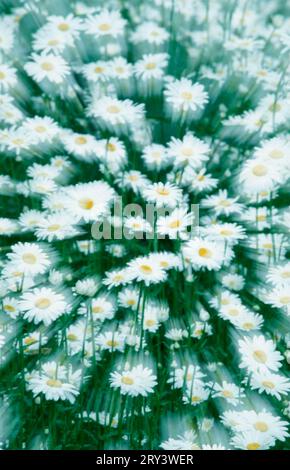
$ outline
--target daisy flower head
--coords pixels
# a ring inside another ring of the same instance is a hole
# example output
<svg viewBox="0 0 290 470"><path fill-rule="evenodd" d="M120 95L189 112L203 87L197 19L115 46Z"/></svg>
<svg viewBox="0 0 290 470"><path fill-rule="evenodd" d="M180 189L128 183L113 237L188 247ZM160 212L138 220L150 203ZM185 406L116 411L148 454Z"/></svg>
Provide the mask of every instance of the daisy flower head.
<svg viewBox="0 0 290 470"><path fill-rule="evenodd" d="M197 112L203 110L208 101L208 95L204 88L204 86L198 83L192 83L190 79L182 78L183 79L169 81L166 86L164 93L168 111L167 111L173 120L190 121L194 118Z"/></svg>
<svg viewBox="0 0 290 470"><path fill-rule="evenodd" d="M0 63L0 89L1 93L5 92L15 85L16 85L17 82L16 69L4 63Z"/></svg>
<svg viewBox="0 0 290 470"><path fill-rule="evenodd" d="M239 412L239 422L236 427L236 430L243 432L258 431L265 436L267 435L274 438L279 440L284 441L288 435L287 430L288 424L286 421L282 421L279 417L273 415L269 412L264 409L264 410L258 412L252 411L254 410Z"/></svg>
<svg viewBox="0 0 290 470"><path fill-rule="evenodd" d="M120 389L121 394L130 395L128 396L136 397L140 395L145 397L149 394L153 392L156 385L156 377L153 372L153 370L147 367L143 367L140 363L139 365L135 366L130 369L127 369L121 372L112 372L110 375L110 386L115 389Z"/></svg>
<svg viewBox="0 0 290 470"><path fill-rule="evenodd" d="M36 288L23 294L19 303L20 312L24 315L24 318L37 324L41 322L45 325L49 325L60 316L69 312L70 306L63 294L57 293L52 289L48 287L42 287L40 288Z"/></svg>
<svg viewBox="0 0 290 470"><path fill-rule="evenodd" d="M165 147L163 145L157 144L152 144L150 145L145 147L142 154L142 158L144 161L148 169L160 171L160 170L165 168L169 165L170 161L168 154Z"/></svg>
<svg viewBox="0 0 290 470"><path fill-rule="evenodd" d="M39 245L35 243L30 243L26 242L24 243L20 242L12 246L11 254L8 254L9 262L10 266L16 268L26 274L33 275L37 274L41 274L48 270L51 262L45 250Z"/></svg>
<svg viewBox="0 0 290 470"><path fill-rule="evenodd" d="M244 337L246 338L239 340L239 350L241 357L240 368L246 368L251 371L256 372L266 372L268 371L277 372L281 366L281 362L283 358L279 351L276 350L274 342L271 340L266 340L264 336L260 335L261 336L255 336L251 338Z"/></svg>
<svg viewBox="0 0 290 470"><path fill-rule="evenodd" d="M55 31L66 38L74 37L72 38L78 37L81 29L81 20L70 13L69 15L65 16L59 16L53 15L48 17L47 29Z"/></svg>
<svg viewBox="0 0 290 470"><path fill-rule="evenodd" d="M71 238L75 236L78 232L75 225L75 220L72 215L62 212L50 214L47 218L41 220L37 223L37 227L35 231L36 236L40 240L47 240L50 242L54 240L63 240L67 238Z"/></svg>
<svg viewBox="0 0 290 470"><path fill-rule="evenodd" d="M163 282L166 280L166 273L157 261L149 257L139 257L129 262L128 267L128 274L131 280L135 279L135 280L139 282L143 282L147 285Z"/></svg>
<svg viewBox="0 0 290 470"><path fill-rule="evenodd" d="M148 50L153 52L162 51L169 37L169 34L167 30L156 23L148 21L150 22L144 22L138 26L131 36L133 43L137 46L137 50L144 51Z"/></svg>
<svg viewBox="0 0 290 470"><path fill-rule="evenodd" d="M66 193L68 197L65 204L68 211L77 219L85 222L96 221L107 212L109 206L113 200L114 195L114 191L105 181L96 181L94 182L79 184L75 186L67 188Z"/></svg>
<svg viewBox="0 0 290 470"><path fill-rule="evenodd" d="M256 193L263 190L272 191L281 180L281 175L278 170L277 166L272 163L271 161L259 158L250 160L246 163L240 174L240 181L243 185L244 189L247 193Z"/></svg>
<svg viewBox="0 0 290 470"><path fill-rule="evenodd" d="M266 302L273 306L274 307L280 308L284 308L289 315L290 313L290 299L289 286L286 287L279 287L274 289L276 290L272 291L271 291L266 294Z"/></svg>
<svg viewBox="0 0 290 470"><path fill-rule="evenodd" d="M177 206L181 202L182 198L182 190L175 185L170 183L164 183L160 182L158 183L154 183L144 188L143 192L143 196L146 201L150 203L155 204L157 208L166 207L173 208Z"/></svg>
<svg viewBox="0 0 290 470"><path fill-rule="evenodd" d="M290 262L285 262L287 263L270 268L269 273L268 271L267 279L273 286L278 287L285 287L289 286L290 288Z"/></svg>
<svg viewBox="0 0 290 470"><path fill-rule="evenodd" d="M123 35L125 30L126 20L120 15L119 11L115 10L102 9L98 14L91 15L84 21L83 25L83 29L87 35L89 35L96 39L107 39L111 37L117 39L118 37Z"/></svg>
<svg viewBox="0 0 290 470"><path fill-rule="evenodd" d="M251 388L254 390L258 390L259 394L264 393L268 395L274 396L276 399L280 400L282 395L287 395L290 390L290 383L289 379L282 375L270 372L271 371L265 371L261 372L257 371L252 374L250 381Z"/></svg>
<svg viewBox="0 0 290 470"><path fill-rule="evenodd" d="M51 400L55 401L62 400L67 400L71 403L75 403L76 397L80 394L74 383L74 377L72 376L72 380L68 382L64 379L56 376L52 377L44 372L46 371L44 370L39 373L37 372L27 379L27 388L32 391L33 395L36 396L43 394L47 400Z"/></svg>
<svg viewBox="0 0 290 470"><path fill-rule="evenodd" d="M269 436L265 436L258 431L250 431L235 435L232 439L231 444L236 448L242 450L267 450L272 446L274 442L274 438Z"/></svg>
<svg viewBox="0 0 290 470"><path fill-rule="evenodd" d="M157 233L161 235L166 235L170 238L175 239L173 238L188 239L188 227L192 225L195 216L191 213L187 213L186 209L181 209L177 208L172 211L170 215L166 216L162 216L157 219Z"/></svg>
<svg viewBox="0 0 290 470"><path fill-rule="evenodd" d="M228 264L233 256L231 248L225 247L224 242L211 241L205 238L196 237L191 240L187 242L183 249L184 257L192 265L195 270L198 270L204 268L210 270L219 270L222 265Z"/></svg>
<svg viewBox="0 0 290 470"><path fill-rule="evenodd" d="M144 120L144 105L136 104L131 99L122 100L108 96L102 96L104 97L94 99L90 107L89 113L95 118L97 119L99 124L102 128L117 134L127 134L130 128L138 122Z"/></svg>
<svg viewBox="0 0 290 470"><path fill-rule="evenodd" d="M184 167L188 166L195 169L198 168L208 160L210 148L208 144L199 139L195 137L191 133L187 133L182 140L173 138L169 144L168 149L168 155L173 161L174 167Z"/></svg>
<svg viewBox="0 0 290 470"><path fill-rule="evenodd" d="M46 53L37 54L33 53L31 57L31 61L26 63L25 68L26 72L37 82L41 84L45 81L51 84L61 85L67 77L69 73L69 67L65 60L61 56L57 56L52 54L44 54Z"/></svg>
<svg viewBox="0 0 290 470"><path fill-rule="evenodd" d="M238 196L233 197L229 197L227 190L219 190L218 193L211 196L209 196L201 201L201 205L206 208L212 209L217 215L223 215L228 216L232 214L237 213L237 214L242 213L243 208L242 204L238 202Z"/></svg>
<svg viewBox="0 0 290 470"><path fill-rule="evenodd" d="M141 96L158 96L159 93L161 93L165 72L168 64L168 55L163 53L158 54L145 54L140 60L135 63L134 69L135 75L138 80L137 85L137 89Z"/></svg>

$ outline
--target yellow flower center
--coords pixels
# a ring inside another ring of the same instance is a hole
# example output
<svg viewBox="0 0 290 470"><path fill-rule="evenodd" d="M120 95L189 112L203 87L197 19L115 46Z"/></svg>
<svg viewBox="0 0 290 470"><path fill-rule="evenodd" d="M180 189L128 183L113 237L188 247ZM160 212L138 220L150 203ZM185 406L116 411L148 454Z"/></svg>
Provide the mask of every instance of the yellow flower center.
<svg viewBox="0 0 290 470"><path fill-rule="evenodd" d="M127 305L130 306L134 306L136 303L135 299L130 299L127 301Z"/></svg>
<svg viewBox="0 0 290 470"><path fill-rule="evenodd" d="M156 68L156 63L150 62L148 63L147 63L145 67L147 70L151 70Z"/></svg>
<svg viewBox="0 0 290 470"><path fill-rule="evenodd" d="M0 80L1 80L5 79L6 75L3 71L0 71Z"/></svg>
<svg viewBox="0 0 290 470"><path fill-rule="evenodd" d="M3 306L4 311L9 312L15 312L16 310L12 305L8 304L7 304Z"/></svg>
<svg viewBox="0 0 290 470"><path fill-rule="evenodd" d="M266 221L266 216L264 215L258 215L256 218L256 219L258 222L262 222Z"/></svg>
<svg viewBox="0 0 290 470"><path fill-rule="evenodd" d="M103 313L104 309L100 306L95 306L92 308L92 312L95 314Z"/></svg>
<svg viewBox="0 0 290 470"><path fill-rule="evenodd" d="M203 329L198 329L194 331L194 332L196 336L199 336L203 333Z"/></svg>
<svg viewBox="0 0 290 470"><path fill-rule="evenodd" d="M264 351L260 350L256 350L253 352L253 356L256 361L262 364L265 364L267 360L267 356Z"/></svg>
<svg viewBox="0 0 290 470"><path fill-rule="evenodd" d="M278 103L274 103L270 105L268 109L269 109L269 111L273 112L277 112L281 110L282 108L280 104Z"/></svg>
<svg viewBox="0 0 290 470"><path fill-rule="evenodd" d="M242 325L243 327L243 328L247 330L251 330L254 326L254 324L250 322L246 322Z"/></svg>
<svg viewBox="0 0 290 470"><path fill-rule="evenodd" d="M268 173L268 169L265 165L259 164L257 165L256 165L252 168L252 172L255 176L260 177L264 176Z"/></svg>
<svg viewBox="0 0 290 470"><path fill-rule="evenodd" d="M29 346L33 344L37 343L37 339L36 341L35 339L31 337L28 337L24 339L24 344L27 346Z"/></svg>
<svg viewBox="0 0 290 470"><path fill-rule="evenodd" d="M21 277L23 274L23 272L18 271L14 271L13 273L12 271L12 276L15 277Z"/></svg>
<svg viewBox="0 0 290 470"><path fill-rule="evenodd" d="M111 29L111 25L107 23L104 23L100 24L98 28L99 28L100 31L105 32L110 30Z"/></svg>
<svg viewBox="0 0 290 470"><path fill-rule="evenodd" d="M281 273L281 277L284 279L286 279L290 278L290 271L285 271Z"/></svg>
<svg viewBox="0 0 290 470"><path fill-rule="evenodd" d="M108 151L113 152L115 152L117 148L116 145L115 145L112 143L108 143L106 147Z"/></svg>
<svg viewBox="0 0 290 470"><path fill-rule="evenodd" d="M233 307L234 308L230 308L228 312L229 315L232 316L238 316L240 312L238 309Z"/></svg>
<svg viewBox="0 0 290 470"><path fill-rule="evenodd" d="M31 265L36 263L37 259L35 255L31 253L26 253L22 256L22 260L27 264L31 264Z"/></svg>
<svg viewBox="0 0 290 470"><path fill-rule="evenodd" d="M170 194L170 190L167 188L158 188L157 191L158 194L162 196L168 196Z"/></svg>
<svg viewBox="0 0 290 470"><path fill-rule="evenodd" d="M58 26L58 28L59 30L64 32L69 30L70 28L69 24L65 23L60 23Z"/></svg>
<svg viewBox="0 0 290 470"><path fill-rule="evenodd" d="M253 443L250 443L246 446L247 450L258 450L260 448L260 444L256 442L251 442Z"/></svg>
<svg viewBox="0 0 290 470"><path fill-rule="evenodd" d="M109 340L105 343L108 345L108 346L114 348L112 347L117 347L119 343L117 342L119 341Z"/></svg>
<svg viewBox="0 0 290 470"><path fill-rule="evenodd" d="M210 258L212 256L212 252L208 248L202 247L198 250L198 252L199 256L203 258Z"/></svg>
<svg viewBox="0 0 290 470"><path fill-rule="evenodd" d="M79 145L83 145L87 143L87 141L86 137L82 136L77 137L75 139L75 143Z"/></svg>
<svg viewBox="0 0 290 470"><path fill-rule="evenodd" d="M51 225L46 229L50 232L54 232L60 229L61 227L62 226L58 224L54 224L52 225Z"/></svg>
<svg viewBox="0 0 290 470"><path fill-rule="evenodd" d="M170 228L175 229L180 227L181 225L181 221L179 220L174 220L176 221L172 221L169 225Z"/></svg>
<svg viewBox="0 0 290 470"><path fill-rule="evenodd" d="M265 388L272 389L276 388L275 387L275 384L273 382L269 381L263 381L262 384Z"/></svg>
<svg viewBox="0 0 290 470"><path fill-rule="evenodd" d="M170 264L166 261L162 261L161 260L160 265L162 268L167 268L169 265Z"/></svg>
<svg viewBox="0 0 290 470"><path fill-rule="evenodd" d="M224 199L225 200L220 200L219 204L221 205L219 206L225 207L229 207L231 205L231 201Z"/></svg>
<svg viewBox="0 0 290 470"><path fill-rule="evenodd" d="M264 70L262 69L258 71L257 74L258 76L265 77L267 76L267 72Z"/></svg>
<svg viewBox="0 0 290 470"><path fill-rule="evenodd" d="M266 423L261 421L257 421L254 425L254 428L259 431L262 432L267 432L269 428L267 424Z"/></svg>
<svg viewBox="0 0 290 470"><path fill-rule="evenodd" d="M233 234L232 230L228 229L222 229L221 231L220 229L220 234L226 237L229 236L231 236Z"/></svg>
<svg viewBox="0 0 290 470"><path fill-rule="evenodd" d="M51 379L47 380L46 384L50 387L57 388L61 388L62 386L62 382L60 380L54 379Z"/></svg>
<svg viewBox="0 0 290 470"><path fill-rule="evenodd" d="M77 341L78 339L78 337L74 334L71 333L67 335L67 339L70 341Z"/></svg>
<svg viewBox="0 0 290 470"><path fill-rule="evenodd" d="M104 68L100 66L96 66L94 70L96 74L97 73L100 74L98 73L103 73L104 69Z"/></svg>
<svg viewBox="0 0 290 470"><path fill-rule="evenodd" d="M151 155L152 155L152 157L156 160L160 160L161 156L161 153L158 151L153 151Z"/></svg>
<svg viewBox="0 0 290 470"><path fill-rule="evenodd" d="M120 112L120 108L118 106L114 105L110 105L109 107L108 105L107 111L112 114L116 114Z"/></svg>
<svg viewBox="0 0 290 470"><path fill-rule="evenodd" d="M273 248L273 244L270 242L266 243L265 243L261 246L265 249L271 250Z"/></svg>
<svg viewBox="0 0 290 470"><path fill-rule="evenodd" d="M51 303L50 299L46 298L42 298L38 299L35 303L35 305L37 308L44 309L48 308L51 304Z"/></svg>
<svg viewBox="0 0 290 470"><path fill-rule="evenodd" d="M84 198L79 201L79 205L82 209L87 210L88 210L92 209L94 205L94 201L92 199L88 198Z"/></svg>
<svg viewBox="0 0 290 470"><path fill-rule="evenodd" d="M201 399L201 397L199 396L192 395L191 400L191 402L199 402Z"/></svg>
<svg viewBox="0 0 290 470"><path fill-rule="evenodd" d="M144 265L141 265L139 269L145 274L151 274L153 271L152 267L148 265L142 264Z"/></svg>
<svg viewBox="0 0 290 470"><path fill-rule="evenodd" d="M283 158L284 154L281 150L275 149L273 150L269 153L269 156L274 159L278 159Z"/></svg>
<svg viewBox="0 0 290 470"><path fill-rule="evenodd" d="M46 129L44 126L40 125L35 127L35 131L39 133L43 133L47 130Z"/></svg>
<svg viewBox="0 0 290 470"><path fill-rule="evenodd" d="M284 296L280 298L280 302L284 305L286 305L290 303L290 296Z"/></svg>
<svg viewBox="0 0 290 470"><path fill-rule="evenodd" d="M41 68L45 71L52 71L54 69L54 65L48 62L44 62L41 64Z"/></svg>
<svg viewBox="0 0 290 470"><path fill-rule="evenodd" d="M187 101L193 100L192 99L193 97L191 92L185 91L181 93L182 100L183 99Z"/></svg>
<svg viewBox="0 0 290 470"><path fill-rule="evenodd" d="M182 150L182 154L187 157L191 157L193 154L193 149L188 147L187 148L183 148Z"/></svg>
<svg viewBox="0 0 290 470"><path fill-rule="evenodd" d="M122 383L126 385L132 385L134 384L134 380L131 377L127 376L123 376L121 380Z"/></svg>
<svg viewBox="0 0 290 470"><path fill-rule="evenodd" d="M49 40L47 44L51 46L55 46L59 44L59 40L55 39L50 39L52 40Z"/></svg>
<svg viewBox="0 0 290 470"><path fill-rule="evenodd" d="M139 176L138 178L138 175L129 175L129 180L133 182L138 180Z"/></svg>
<svg viewBox="0 0 290 470"><path fill-rule="evenodd" d="M148 319L148 321L147 319L145 323L146 325L146 326L150 327L155 325L157 323L152 319Z"/></svg>
<svg viewBox="0 0 290 470"><path fill-rule="evenodd" d="M16 145L20 146L24 143L23 139L19 138L15 138L17 139L13 139L12 142L15 146Z"/></svg>

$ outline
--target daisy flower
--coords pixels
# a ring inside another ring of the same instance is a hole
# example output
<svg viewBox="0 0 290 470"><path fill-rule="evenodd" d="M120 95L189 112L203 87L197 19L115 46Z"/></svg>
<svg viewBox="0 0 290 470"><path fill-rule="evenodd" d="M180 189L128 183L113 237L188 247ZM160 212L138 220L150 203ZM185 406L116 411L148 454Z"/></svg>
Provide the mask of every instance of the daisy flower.
<svg viewBox="0 0 290 470"><path fill-rule="evenodd" d="M42 287L40 288L36 288L29 292L23 294L19 302L19 310L27 320L36 324L42 322L46 325L49 325L60 316L69 312L70 307L64 295L56 292L52 289L48 287Z"/></svg>
<svg viewBox="0 0 290 470"><path fill-rule="evenodd" d="M110 375L110 384L112 388L120 389L121 394L129 395L130 396L135 397L140 395L145 397L149 395L147 394L153 393L155 387L157 383L156 381L156 377L153 373L153 370L147 367L144 367L140 364L130 369L122 371L122 373L116 372L112 372Z"/></svg>
<svg viewBox="0 0 290 470"><path fill-rule="evenodd" d="M49 259L47 254L43 248L39 245L35 243L30 243L26 242L24 243L20 242L12 246L11 254L8 254L9 261L10 267L17 267L17 269L28 275L42 274L48 269L51 264L51 260Z"/></svg>
<svg viewBox="0 0 290 470"><path fill-rule="evenodd" d="M37 54L33 53L31 57L31 61L26 63L25 68L26 72L36 81L39 83L46 79L49 83L59 84L64 83L65 78L69 75L69 67L65 60L61 56L57 56L52 54L45 54L43 51L41 54Z"/></svg>
<svg viewBox="0 0 290 470"><path fill-rule="evenodd" d="M171 116L175 119L179 118L188 120L192 118L195 112L203 109L208 101L208 95L204 88L204 86L198 83L193 83L189 80L185 78L178 80L172 80L166 85L164 93L167 105L170 111Z"/></svg>
<svg viewBox="0 0 290 470"><path fill-rule="evenodd" d="M168 155L173 161L174 167L179 167L188 166L195 169L200 167L204 162L208 160L210 148L208 144L199 139L195 137L191 133L187 133L182 140L173 138L169 144L168 149Z"/></svg>
<svg viewBox="0 0 290 470"><path fill-rule="evenodd" d="M274 343L272 340L266 340L264 336L260 335L261 336L255 336L252 338L248 338L246 337L238 342L239 346L239 350L241 357L240 368L246 368L251 371L256 372L263 372L272 371L276 372L281 366L282 356L279 351L276 351Z"/></svg>
<svg viewBox="0 0 290 470"><path fill-rule="evenodd" d="M165 183L158 182L160 183L154 183L145 187L143 191L143 195L144 199L150 203L155 203L157 208L166 207L173 208L181 202L182 196L182 191L175 185L169 183Z"/></svg>

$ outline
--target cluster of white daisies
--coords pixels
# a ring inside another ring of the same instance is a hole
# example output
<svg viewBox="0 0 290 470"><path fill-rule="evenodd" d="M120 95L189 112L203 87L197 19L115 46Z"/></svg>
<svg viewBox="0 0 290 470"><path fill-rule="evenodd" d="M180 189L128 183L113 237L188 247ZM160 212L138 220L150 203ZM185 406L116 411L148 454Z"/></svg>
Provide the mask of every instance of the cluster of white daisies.
<svg viewBox="0 0 290 470"><path fill-rule="evenodd" d="M0 192L1 196L0 241L0 371L3 378L1 389L0 439L3 448L213 449L285 449L290 405L286 395L290 390L286 364L290 363L289 316L290 312L289 203L290 149L289 127L290 117L290 19L283 1L210 2L205 0L89 1L34 0L5 3L0 18ZM98 238L93 234L97 224L108 227L111 235ZM116 198L121 199L126 212L116 215ZM144 214L148 205L156 209L152 221ZM130 204L142 208L141 212L130 210Z"/></svg>

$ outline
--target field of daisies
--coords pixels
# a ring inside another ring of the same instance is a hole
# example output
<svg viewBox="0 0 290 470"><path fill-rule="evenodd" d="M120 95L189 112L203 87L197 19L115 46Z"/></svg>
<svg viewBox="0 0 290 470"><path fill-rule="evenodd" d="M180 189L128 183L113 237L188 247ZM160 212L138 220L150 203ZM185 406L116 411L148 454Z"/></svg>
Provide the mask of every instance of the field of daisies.
<svg viewBox="0 0 290 470"><path fill-rule="evenodd" d="M290 255L289 235L290 213L290 3L283 0L129 0L30 0L1 0L0 27L0 449L65 450L73 449L180 450L289 450L287 422L290 415L289 391L290 335ZM147 219L145 208L154 206L153 218ZM116 214L116 199L127 209Z"/></svg>

